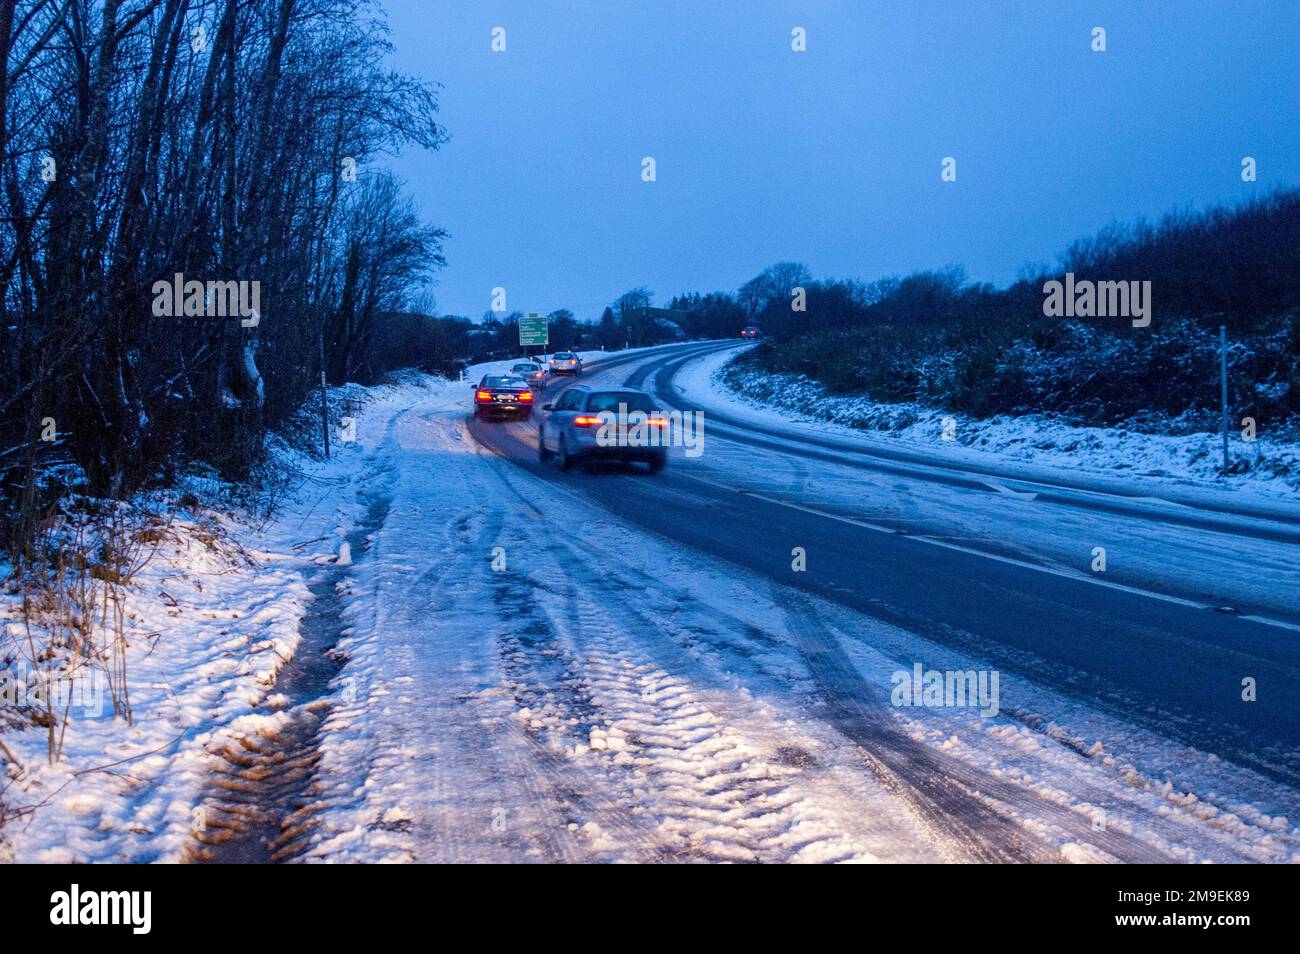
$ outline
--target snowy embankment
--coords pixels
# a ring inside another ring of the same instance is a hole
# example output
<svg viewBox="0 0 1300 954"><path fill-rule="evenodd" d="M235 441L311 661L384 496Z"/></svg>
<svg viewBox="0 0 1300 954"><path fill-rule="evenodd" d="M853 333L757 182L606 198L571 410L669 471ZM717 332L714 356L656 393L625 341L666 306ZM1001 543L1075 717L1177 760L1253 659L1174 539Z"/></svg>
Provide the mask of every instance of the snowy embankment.
<svg viewBox="0 0 1300 954"><path fill-rule="evenodd" d="M60 756L50 765L46 715L38 691L37 672L61 667L68 658L56 635L56 664L40 649L59 606L32 619L31 643L16 583L0 594L0 625L4 632L5 709L0 714L0 754L6 776L0 796L0 860L26 862L156 861L181 858L201 820L194 811L209 777L210 751L227 736L251 731L272 714L266 697L276 673L298 645L297 621L305 605L302 558L261 541L253 519L228 509L156 498L134 501L131 509L171 517L148 563L124 589L126 655L125 684L132 712L131 724L114 712L113 691L101 662L83 663L77 681L55 683L55 699L66 699L71 708L56 707ZM97 638L106 636L101 619L94 620Z"/></svg>
<svg viewBox="0 0 1300 954"><path fill-rule="evenodd" d="M689 362L676 376L676 384L687 395L734 417L771 423L774 419L797 428L814 426L821 433L829 427L857 440L875 440L890 446L924 450L953 463L1014 463L1072 473L1168 482L1220 489L1225 487L1269 497L1293 497L1300 486L1300 445L1261 438L1247 442L1238 431L1230 431L1230 452L1234 460L1249 462L1249 468L1221 477L1222 445L1219 433L1164 436L1127 430L1071 426L1042 415L977 419L912 404L882 404L864 398L829 395L821 385L801 375L768 373L730 362L746 345Z"/></svg>

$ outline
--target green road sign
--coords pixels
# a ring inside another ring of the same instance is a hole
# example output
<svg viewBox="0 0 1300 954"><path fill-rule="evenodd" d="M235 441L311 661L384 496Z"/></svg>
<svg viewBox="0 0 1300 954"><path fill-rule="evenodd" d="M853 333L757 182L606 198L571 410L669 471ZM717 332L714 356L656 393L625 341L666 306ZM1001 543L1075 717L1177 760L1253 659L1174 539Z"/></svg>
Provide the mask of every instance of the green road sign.
<svg viewBox="0 0 1300 954"><path fill-rule="evenodd" d="M521 346L545 346L549 343L548 330L548 323L546 317L533 313L519 319L519 337Z"/></svg>

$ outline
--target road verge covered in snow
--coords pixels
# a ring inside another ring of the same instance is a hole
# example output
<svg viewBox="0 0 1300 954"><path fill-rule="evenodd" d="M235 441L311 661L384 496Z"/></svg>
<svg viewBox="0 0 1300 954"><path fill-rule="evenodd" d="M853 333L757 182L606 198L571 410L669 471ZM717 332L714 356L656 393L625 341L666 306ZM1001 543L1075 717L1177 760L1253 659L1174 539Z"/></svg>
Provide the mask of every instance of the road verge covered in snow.
<svg viewBox="0 0 1300 954"><path fill-rule="evenodd" d="M43 538L44 562L19 577L0 565L0 742L0 860L24 862L142 862L193 860L239 833L212 795L214 779L229 781L228 789L249 789L268 767L247 765L242 754L264 748L273 751L291 718L276 682L298 653L303 619L314 599L310 584L324 569L346 560L347 532L365 518L355 482L365 480L361 450L335 433L335 458L319 462L273 438L269 459L254 488L234 488L202 474L190 474L170 491L142 494L123 504L74 497ZM357 407L394 387L335 389L330 403ZM437 379L418 377L418 388Z"/></svg>
<svg viewBox="0 0 1300 954"><path fill-rule="evenodd" d="M140 559L127 573L107 558L101 529L86 529L79 554L75 526L103 528L104 513L72 514L61 532L57 554L77 554L43 579L10 580L0 599L0 625L3 629L4 706L0 711L0 757L4 762L0 858L23 862L156 861L182 858L203 818L195 811L210 774L211 753L228 738L251 732L275 715L267 696L276 674L298 645L297 622L307 601L300 556L264 543L251 516L189 492L145 497L112 508Z"/></svg>

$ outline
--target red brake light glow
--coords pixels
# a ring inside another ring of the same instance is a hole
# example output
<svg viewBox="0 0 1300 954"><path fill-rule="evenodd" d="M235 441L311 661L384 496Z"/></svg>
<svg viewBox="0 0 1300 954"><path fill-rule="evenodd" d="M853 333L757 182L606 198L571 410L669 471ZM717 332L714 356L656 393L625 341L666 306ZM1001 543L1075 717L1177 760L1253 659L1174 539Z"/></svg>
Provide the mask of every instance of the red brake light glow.
<svg viewBox="0 0 1300 954"><path fill-rule="evenodd" d="M530 402L533 400L534 396L531 391L526 392L519 393L519 400L523 402Z"/></svg>
<svg viewBox="0 0 1300 954"><path fill-rule="evenodd" d="M479 390L476 393L476 400L481 401L490 401L494 399L491 391Z"/></svg>
<svg viewBox="0 0 1300 954"><path fill-rule="evenodd" d="M602 422L600 417L596 416L580 415L574 418L574 422L575 426L584 427L599 426Z"/></svg>
<svg viewBox="0 0 1300 954"><path fill-rule="evenodd" d="M646 420L648 425L658 427L664 427L668 426L669 422L666 418L653 417Z"/></svg>

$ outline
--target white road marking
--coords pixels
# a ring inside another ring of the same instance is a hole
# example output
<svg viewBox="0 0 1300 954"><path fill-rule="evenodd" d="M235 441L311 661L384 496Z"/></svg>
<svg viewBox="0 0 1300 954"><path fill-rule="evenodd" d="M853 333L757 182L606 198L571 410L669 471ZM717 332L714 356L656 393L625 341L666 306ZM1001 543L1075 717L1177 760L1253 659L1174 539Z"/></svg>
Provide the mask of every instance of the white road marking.
<svg viewBox="0 0 1300 954"><path fill-rule="evenodd" d="M884 533L1034 571L1186 607L1203 610L1218 610L1214 606L1125 584L1115 583L1078 571L1042 565L952 543L933 537L906 533L866 521L783 500L750 490L727 485L679 472L678 476L732 492L739 492L766 502L874 531ZM1258 615L1245 615L1238 618L1300 633L1300 625Z"/></svg>

